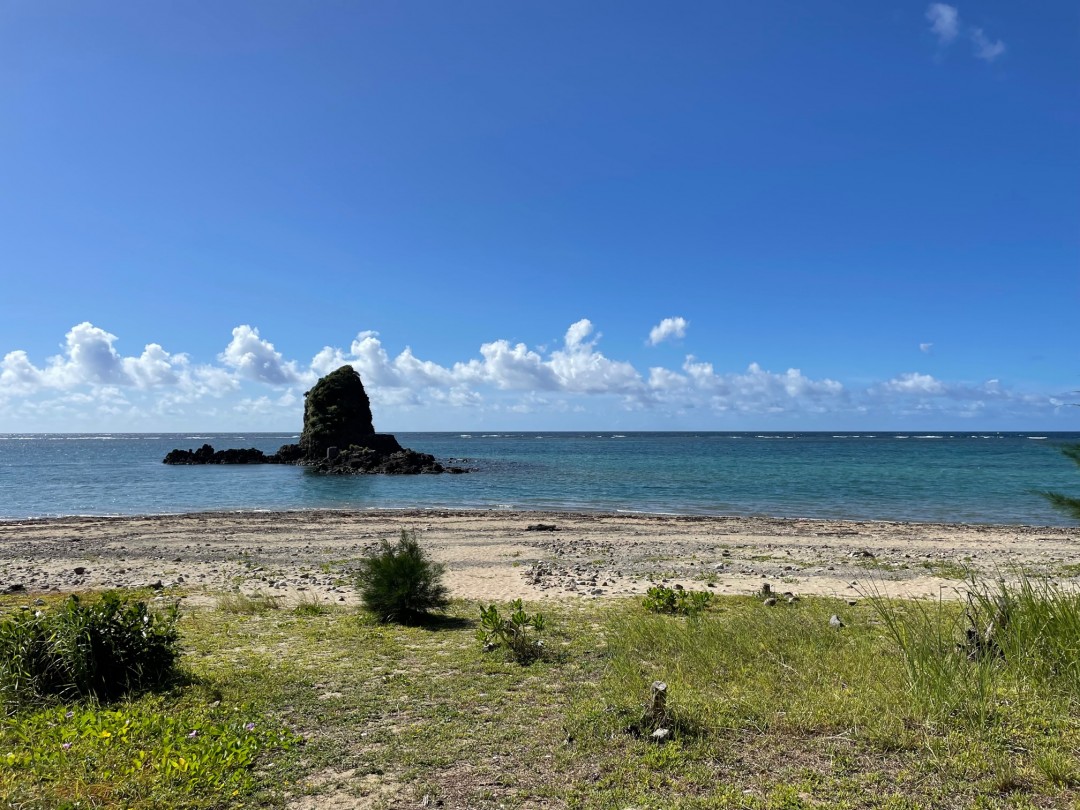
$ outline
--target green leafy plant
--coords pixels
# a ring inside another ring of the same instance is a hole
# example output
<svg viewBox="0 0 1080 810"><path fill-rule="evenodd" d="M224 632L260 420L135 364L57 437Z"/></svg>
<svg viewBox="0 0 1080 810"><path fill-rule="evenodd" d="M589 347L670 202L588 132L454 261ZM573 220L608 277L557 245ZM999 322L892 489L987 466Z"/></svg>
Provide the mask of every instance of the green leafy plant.
<svg viewBox="0 0 1080 810"><path fill-rule="evenodd" d="M402 530L397 542L393 544L386 540L382 541L378 552L361 562L357 580L363 604L382 622L405 622L414 621L433 611L442 610L449 604L448 592L442 580L446 566L431 561L417 540L415 531Z"/></svg>
<svg viewBox="0 0 1080 810"><path fill-rule="evenodd" d="M710 602L712 597L710 593L702 591L692 591L671 589L663 586L654 586L649 588L643 602L644 608L650 612L692 616L699 614L706 609Z"/></svg>
<svg viewBox="0 0 1080 810"><path fill-rule="evenodd" d="M525 610L521 599L511 602L509 616L502 616L494 604L480 608L480 628L476 634L487 650L502 648L508 651L516 661L524 663L534 660L544 653L544 645L540 636L546 628L546 618L540 613L530 615Z"/></svg>
<svg viewBox="0 0 1080 810"><path fill-rule="evenodd" d="M1070 515L1075 519L1080 520L1080 498L1071 497L1058 492L1042 491L1038 493L1048 501L1056 508ZM1080 444L1074 444L1063 447L1060 452L1080 466Z"/></svg>
<svg viewBox="0 0 1080 810"><path fill-rule="evenodd" d="M0 695L7 706L51 699L68 700L81 697L90 697L105 701L163 685L173 678L179 651L177 623L178 611L175 605L162 612L151 611L145 602L132 600L114 592L106 592L92 602L71 595L59 608L51 610L24 610L0 621Z"/></svg>
<svg viewBox="0 0 1080 810"><path fill-rule="evenodd" d="M261 754L289 749L300 742L298 737L256 713L251 707L177 707L155 697L105 708L93 704L30 710L0 720L0 793L15 806L125 807L178 806L179 794L186 794L191 806L206 806L195 797L221 798L248 795L255 787L253 769ZM166 804L159 803L163 791L175 797ZM33 804L30 798L35 795L49 804Z"/></svg>

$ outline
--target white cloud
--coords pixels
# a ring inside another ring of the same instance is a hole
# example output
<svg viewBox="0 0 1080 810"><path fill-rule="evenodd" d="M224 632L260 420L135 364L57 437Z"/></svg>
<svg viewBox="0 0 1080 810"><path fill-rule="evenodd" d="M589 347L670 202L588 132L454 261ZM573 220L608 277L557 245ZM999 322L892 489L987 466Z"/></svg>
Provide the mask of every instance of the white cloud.
<svg viewBox="0 0 1080 810"><path fill-rule="evenodd" d="M593 333L593 324L587 319L583 319L570 326L565 335L564 349L552 352L547 365L555 375L561 390L584 393L627 393L643 390L641 377L630 363L611 360L594 349L600 335L590 341L586 339Z"/></svg>
<svg viewBox="0 0 1080 810"><path fill-rule="evenodd" d="M974 45L974 56L987 62L993 62L1005 52L1006 47L1003 41L989 39L981 27L969 26L961 26L957 7L943 3L932 3L927 9L925 17L931 24L931 32L936 36L941 47L947 46L955 40L962 29Z"/></svg>
<svg viewBox="0 0 1080 810"><path fill-rule="evenodd" d="M986 37L982 28L973 28L970 33L970 37L975 45L975 56L988 62L992 62L1005 52L1005 45L1001 40L991 41Z"/></svg>
<svg viewBox="0 0 1080 810"><path fill-rule="evenodd" d="M928 8L925 16L931 23L931 30L938 38L940 44L947 44L956 38L959 28L959 20L957 7L942 3L933 3Z"/></svg>
<svg viewBox="0 0 1080 810"><path fill-rule="evenodd" d="M44 367L34 367L25 351L17 350L7 353L0 363L0 395L27 395L42 389L68 390L82 385L97 386L132 386L147 388L176 384L188 369L188 357L183 354L169 354L157 343L148 344L140 356L123 358L115 348L116 336L88 322L84 322L73 327L66 335L62 354L49 358Z"/></svg>
<svg viewBox="0 0 1080 810"><path fill-rule="evenodd" d="M688 354L680 368L650 367L644 375L630 362L609 357L600 350L601 337L590 320L584 318L568 326L560 345L550 350L500 338L482 343L476 356L444 364L417 355L410 346L392 355L375 331L360 332L347 348L326 346L307 363L288 359L252 325L236 326L227 347L214 364L195 365L186 354L168 352L158 343L148 343L139 355L125 356L117 350L118 337L87 322L68 330L61 354L36 366L25 350L13 349L0 357L0 411L7 426L38 424L38 429L60 429L69 424L88 429L157 429L163 418L187 427L209 422L227 429L238 423L218 421L244 414L269 429L297 421L304 388L322 375L347 363L358 369L383 421L387 410L403 413L430 408L429 413L464 412L474 423L497 414L572 414L590 410L603 420L614 410L655 414L637 418L640 424L696 413L731 414L736 418L785 414L797 420L812 414L829 414L828 419L891 417L1017 415L1049 413L1064 399L1058 391L1055 398L1013 391L996 379L977 384L943 381L922 372L909 372L851 391L835 379L810 377L795 367L775 373L753 362L741 372L728 372ZM448 415L440 427L452 428L457 417ZM922 343L919 350L929 353L932 343Z"/></svg>
<svg viewBox="0 0 1080 810"><path fill-rule="evenodd" d="M701 361L689 354L682 365L683 374L662 368L650 368L649 386L652 393L660 402L685 406L706 407L719 412L772 413L804 411L817 412L848 407L848 396L842 384L830 379L814 380L793 367L782 373L771 372L752 362L743 373L717 373L711 363Z"/></svg>
<svg viewBox="0 0 1080 810"><path fill-rule="evenodd" d="M930 342L919 343L919 349L922 353L927 354L931 353L932 348L934 344Z"/></svg>
<svg viewBox="0 0 1080 810"><path fill-rule="evenodd" d="M42 376L41 371L32 365L26 352L22 350L15 350L6 354L0 364L0 395L17 396L25 395L35 392L42 384Z"/></svg>
<svg viewBox="0 0 1080 810"><path fill-rule="evenodd" d="M541 355L520 342L512 346L508 340L498 340L480 345L481 359L455 364L454 377L464 382L487 383L503 390L555 390L559 388L559 382L551 368L545 363Z"/></svg>
<svg viewBox="0 0 1080 810"><path fill-rule="evenodd" d="M284 361L281 353L276 350L273 344L260 338L259 329L246 325L242 325L232 329L232 339L219 358L226 366L234 369L243 376L255 381L278 385L302 382L303 378L292 361Z"/></svg>
<svg viewBox="0 0 1080 810"><path fill-rule="evenodd" d="M916 371L903 374L884 383L882 387L885 391L906 394L939 395L945 393L945 386L931 375L921 374Z"/></svg>
<svg viewBox="0 0 1080 810"><path fill-rule="evenodd" d="M682 317L675 317L664 319L650 330L648 345L655 346L664 340L675 339L681 339L685 337L686 331L689 324L687 320Z"/></svg>

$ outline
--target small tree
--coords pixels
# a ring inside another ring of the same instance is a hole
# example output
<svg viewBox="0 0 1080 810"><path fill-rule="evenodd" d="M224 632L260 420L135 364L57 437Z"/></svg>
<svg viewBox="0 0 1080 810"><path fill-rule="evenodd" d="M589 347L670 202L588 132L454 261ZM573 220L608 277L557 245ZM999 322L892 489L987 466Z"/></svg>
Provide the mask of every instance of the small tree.
<svg viewBox="0 0 1080 810"><path fill-rule="evenodd" d="M382 622L412 622L430 612L443 609L449 604L448 591L442 582L445 566L430 560L417 541L415 532L402 529L398 542L391 544L387 539L381 542L379 551L362 562L357 577L361 597L364 604Z"/></svg>
<svg viewBox="0 0 1080 810"><path fill-rule="evenodd" d="M1061 493L1046 491L1038 493L1045 498L1056 508L1070 515L1075 519L1080 520L1080 498L1069 497ZM1075 444L1062 447L1062 453L1080 466L1080 444Z"/></svg>

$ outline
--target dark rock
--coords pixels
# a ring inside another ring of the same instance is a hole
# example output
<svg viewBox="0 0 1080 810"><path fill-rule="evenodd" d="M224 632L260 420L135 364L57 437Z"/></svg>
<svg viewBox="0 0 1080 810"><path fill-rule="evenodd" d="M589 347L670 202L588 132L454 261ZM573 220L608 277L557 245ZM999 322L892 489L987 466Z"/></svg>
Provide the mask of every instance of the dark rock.
<svg viewBox="0 0 1080 810"><path fill-rule="evenodd" d="M253 464L278 463L275 456L267 456L260 450L254 448L242 449L231 449L216 451L210 444L205 444L197 450L187 450L175 449L169 452L164 460L164 464L181 465L222 464Z"/></svg>
<svg viewBox="0 0 1080 810"><path fill-rule="evenodd" d="M557 531L557 526L553 524L538 523L529 525L526 527L526 531L543 531L552 532Z"/></svg>
<svg viewBox="0 0 1080 810"><path fill-rule="evenodd" d="M367 439L375 434L369 400L359 375L351 365L345 365L322 378L305 394L304 422L299 444L306 458L324 458L329 447L369 446Z"/></svg>
<svg viewBox="0 0 1080 810"><path fill-rule="evenodd" d="M302 465L327 474L386 474L465 473L467 469L459 467L446 468L431 455L402 448L393 435L374 433L369 400L358 374L352 366L344 366L319 380L305 395L304 423L299 443L283 445L276 454L268 455L257 449L215 451L208 443L197 450L172 450L163 461L167 464L242 464L273 463Z"/></svg>
<svg viewBox="0 0 1080 810"><path fill-rule="evenodd" d="M294 464L301 461L305 456L299 444L288 444L280 447L276 455L279 463L288 464Z"/></svg>

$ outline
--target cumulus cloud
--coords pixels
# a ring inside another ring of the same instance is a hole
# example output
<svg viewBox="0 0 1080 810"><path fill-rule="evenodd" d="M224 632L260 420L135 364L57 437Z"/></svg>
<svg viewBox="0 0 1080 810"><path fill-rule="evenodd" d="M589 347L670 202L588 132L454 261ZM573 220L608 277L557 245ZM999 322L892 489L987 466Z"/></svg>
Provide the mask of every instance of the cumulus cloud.
<svg viewBox="0 0 1080 810"><path fill-rule="evenodd" d="M610 357L600 349L602 337L588 318L569 324L560 343L551 349L500 338L480 344L477 355L450 363L427 359L408 346L392 354L376 331L360 331L347 347L325 346L307 363L287 358L252 325L238 325L216 363L195 365L186 354L169 352L158 343L148 343L140 353L124 356L116 336L87 322L68 330L60 354L37 365L25 350L13 349L0 357L0 412L11 425L22 419L54 420L52 425L89 424L108 417L117 430L140 424L155 428L150 416L207 420L243 414L266 426L295 420L306 385L342 365L351 364L361 373L374 403L383 409L465 409L489 413L580 413L591 399L602 414L613 408L676 415L694 411L749 415L858 414L902 415L919 414L974 415L1047 412L1060 405L1062 398L1015 392L996 379L979 384L944 381L920 372L909 372L851 391L836 379L809 376L796 367L774 372L755 363L733 372L716 368L712 362L688 354L679 368L651 367L644 376L630 361ZM686 329L673 318L658 325L665 335ZM919 350L928 353L932 344L922 343Z"/></svg>
<svg viewBox="0 0 1080 810"><path fill-rule="evenodd" d="M232 339L219 358L225 365L236 370L239 374L249 379L274 385L283 385L302 381L302 377L294 362L284 360L273 344L261 338L258 329L247 325L242 325L232 329Z"/></svg>
<svg viewBox="0 0 1080 810"><path fill-rule="evenodd" d="M601 335L588 340L593 331L593 324L587 319L583 319L570 326L565 335L563 349L552 352L547 365L555 375L561 390L584 393L628 393L644 389L641 378L631 363L611 360L594 348Z"/></svg>
<svg viewBox="0 0 1080 810"><path fill-rule="evenodd" d="M1006 49L1004 42L999 39L993 40L986 35L982 27L965 26L961 24L957 7L943 3L933 3L928 6L925 17L931 24L930 30L937 38L939 45L943 48L951 44L962 31L974 46L974 56L987 62L992 62L1002 55Z"/></svg>
<svg viewBox="0 0 1080 810"><path fill-rule="evenodd" d="M660 323L651 329L648 340L648 345L655 346L666 340L684 338L689 324L687 320L682 317L664 318Z"/></svg>
<svg viewBox="0 0 1080 810"><path fill-rule="evenodd" d="M698 361L693 355L688 355L683 365L685 379L695 390L709 394L708 405L719 411L759 412L774 413L801 410L820 412L827 409L845 407L846 393L842 383L829 379L815 380L803 374L799 369L791 368L784 372L771 372L752 362L743 373L717 373L711 363ZM657 373L650 377L650 382L664 385L669 390L680 381L669 373Z"/></svg>
<svg viewBox="0 0 1080 810"><path fill-rule="evenodd" d="M957 7L942 3L933 3L928 8L925 16L931 23L931 31L938 37L939 43L946 45L956 38L959 30L959 17Z"/></svg>
<svg viewBox="0 0 1080 810"><path fill-rule="evenodd" d="M882 389L889 392L908 394L937 395L945 393L945 386L932 376L915 372L908 372L889 380L882 385Z"/></svg>
<svg viewBox="0 0 1080 810"><path fill-rule="evenodd" d="M71 389L82 385L95 386L133 386L146 389L179 383L180 376L188 370L189 362L186 355L169 353L156 343L148 344L139 356L122 357L115 347L116 336L88 322L82 322L66 333L62 354L49 358L43 367L35 367L24 350L9 351L0 362L0 394L28 395L40 389Z"/></svg>

